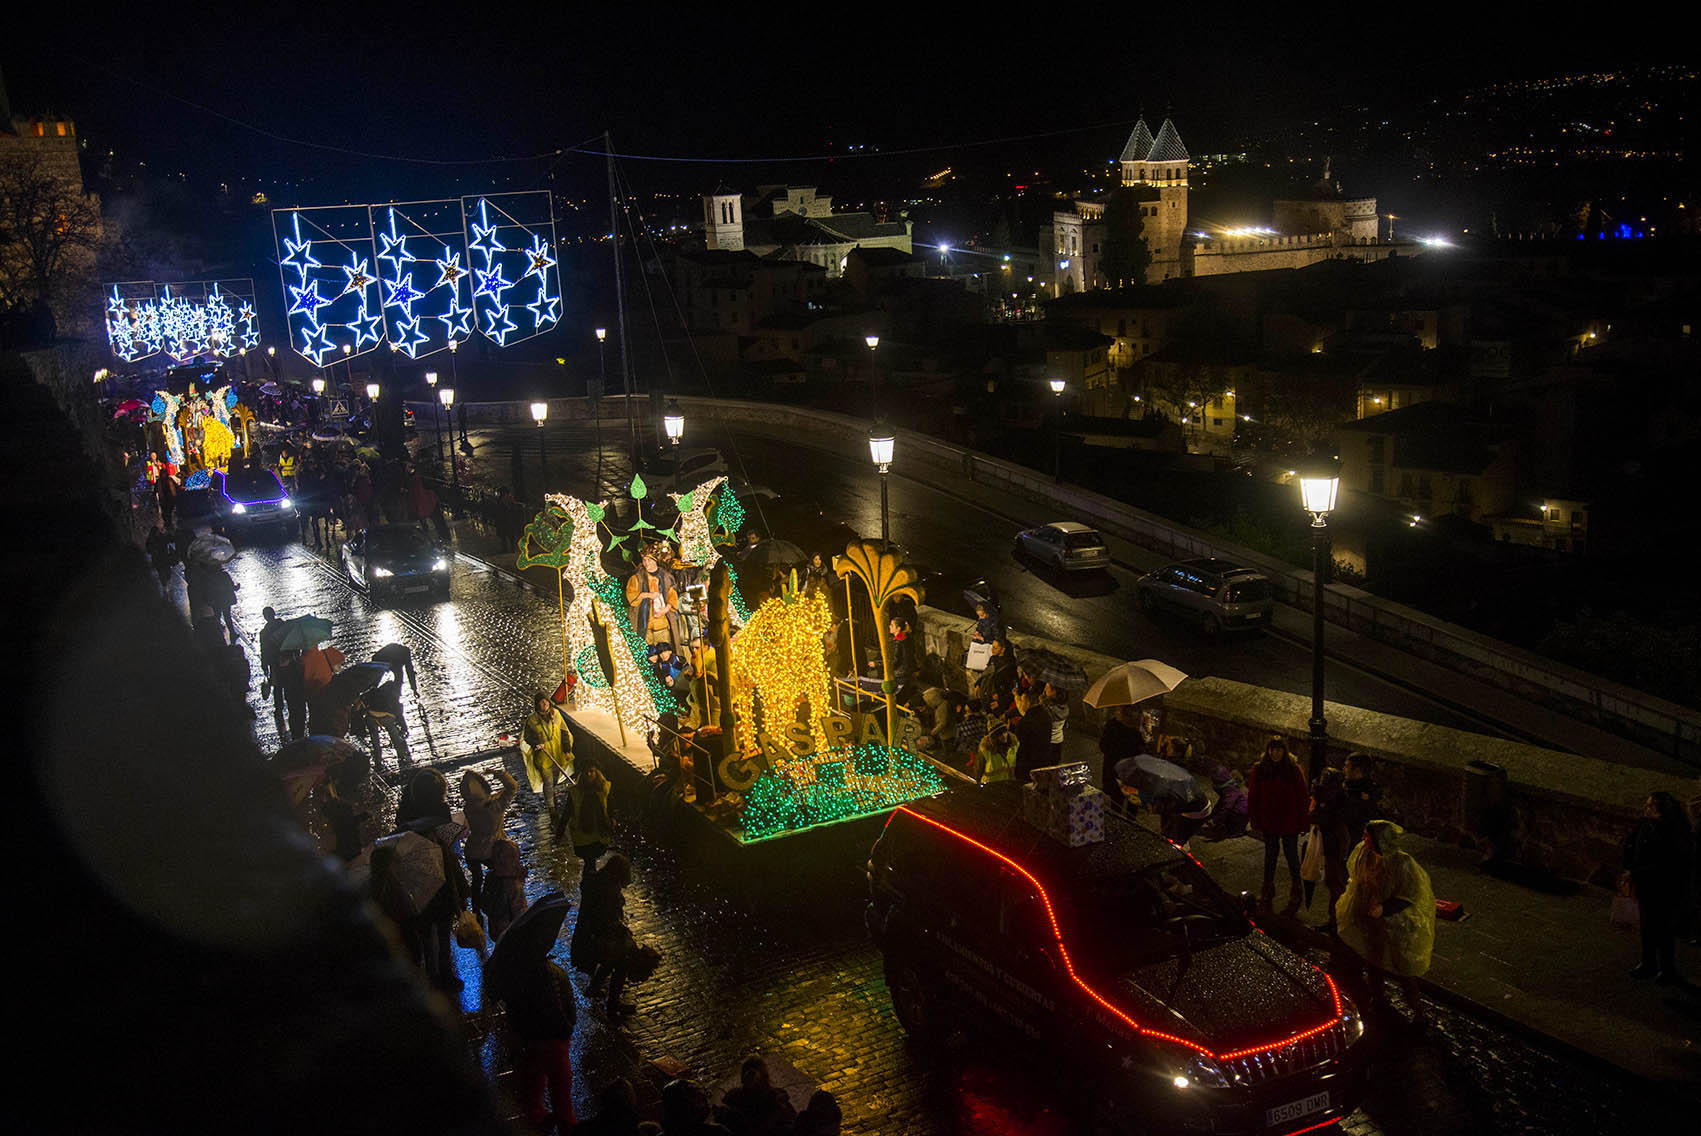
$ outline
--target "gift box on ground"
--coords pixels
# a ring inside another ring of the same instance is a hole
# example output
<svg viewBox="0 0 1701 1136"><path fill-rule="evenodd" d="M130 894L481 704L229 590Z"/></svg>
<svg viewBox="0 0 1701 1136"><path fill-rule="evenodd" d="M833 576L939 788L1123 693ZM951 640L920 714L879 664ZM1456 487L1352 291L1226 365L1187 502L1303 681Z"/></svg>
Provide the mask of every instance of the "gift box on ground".
<svg viewBox="0 0 1701 1136"><path fill-rule="evenodd" d="M1049 822L1046 828L1048 834L1071 847L1104 840L1104 817L1105 795L1097 788L1089 785L1067 798L1052 797Z"/></svg>
<svg viewBox="0 0 1701 1136"><path fill-rule="evenodd" d="M1030 775L1032 784L1043 792L1057 792L1072 794L1092 783L1091 769L1086 762L1075 762L1052 766L1035 768Z"/></svg>

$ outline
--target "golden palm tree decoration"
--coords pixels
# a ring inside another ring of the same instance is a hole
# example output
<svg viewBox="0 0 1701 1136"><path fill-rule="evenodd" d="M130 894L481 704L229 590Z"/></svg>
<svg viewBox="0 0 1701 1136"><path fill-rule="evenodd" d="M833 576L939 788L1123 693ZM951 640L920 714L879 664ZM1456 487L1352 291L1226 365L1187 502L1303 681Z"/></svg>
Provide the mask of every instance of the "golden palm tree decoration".
<svg viewBox="0 0 1701 1136"><path fill-rule="evenodd" d="M887 633L886 607L894 598L907 597L917 604L921 602L918 574L896 554L882 550L878 543L864 541L848 543L843 555L834 559L834 571L841 580L853 575L864 582L877 618L876 634L880 649L883 676L882 691L886 705L886 735L889 747L895 734L895 713ZM854 637L852 643L853 666L860 666L855 662Z"/></svg>

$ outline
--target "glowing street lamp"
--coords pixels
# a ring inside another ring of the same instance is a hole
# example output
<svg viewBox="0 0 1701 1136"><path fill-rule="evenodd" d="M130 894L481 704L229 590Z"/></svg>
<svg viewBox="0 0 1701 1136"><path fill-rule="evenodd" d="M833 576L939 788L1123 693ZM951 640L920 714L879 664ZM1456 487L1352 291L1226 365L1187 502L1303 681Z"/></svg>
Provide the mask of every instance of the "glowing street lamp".
<svg viewBox="0 0 1701 1136"><path fill-rule="evenodd" d="M1324 710L1324 667L1323 644L1325 603L1324 593L1329 557L1328 515L1336 508L1339 484L1339 464L1334 458L1318 456L1308 461L1298 472L1302 506L1312 517L1314 593L1313 601L1312 710L1310 721L1310 777L1314 782L1327 765L1327 737Z"/></svg>
<svg viewBox="0 0 1701 1136"><path fill-rule="evenodd" d="M326 380L321 376L311 379L311 386L313 391L316 396L322 396L325 390Z"/></svg>
<svg viewBox="0 0 1701 1136"><path fill-rule="evenodd" d="M1063 378L1051 378L1048 383L1056 404L1054 415L1054 480L1061 480L1061 421L1062 415L1061 398L1068 384Z"/></svg>
<svg viewBox="0 0 1701 1136"><path fill-rule="evenodd" d="M881 498L881 526L882 552L890 549L889 534L888 477L895 450L895 433L885 422L877 421L870 430L868 441L871 459L880 474Z"/></svg>
<svg viewBox="0 0 1701 1136"><path fill-rule="evenodd" d="M530 405L530 413L538 428L540 459L543 477L547 479L547 456L545 446L545 436L542 428L548 416L548 403L544 401L533 401Z"/></svg>
<svg viewBox="0 0 1701 1136"><path fill-rule="evenodd" d="M437 392L439 402L443 406L445 416L450 417L455 399L455 389L451 386L439 388ZM459 499L458 476L458 463L454 460L452 439L451 438L450 458L452 481L454 488L454 498L458 506ZM453 421L451 416L450 421L452 427ZM453 348L454 341L450 340Z"/></svg>
<svg viewBox="0 0 1701 1136"><path fill-rule="evenodd" d="M364 387L369 400L375 403L379 398L381 391L380 385L375 382L370 382Z"/></svg>
<svg viewBox="0 0 1701 1136"><path fill-rule="evenodd" d="M685 418L677 403L670 401L665 410L663 418L663 425L672 450L674 492L678 491L680 468L679 447L685 428Z"/></svg>

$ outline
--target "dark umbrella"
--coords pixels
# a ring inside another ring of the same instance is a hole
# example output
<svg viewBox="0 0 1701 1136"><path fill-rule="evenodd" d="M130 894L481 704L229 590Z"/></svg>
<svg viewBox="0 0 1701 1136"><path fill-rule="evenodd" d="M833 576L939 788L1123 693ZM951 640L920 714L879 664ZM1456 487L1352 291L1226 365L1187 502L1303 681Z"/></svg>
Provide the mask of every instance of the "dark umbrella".
<svg viewBox="0 0 1701 1136"><path fill-rule="evenodd" d="M741 559L741 566L753 568L785 567L803 563L807 558L805 553L796 545L784 540L771 539L760 542Z"/></svg>
<svg viewBox="0 0 1701 1136"><path fill-rule="evenodd" d="M1143 803L1153 805L1169 802L1180 808L1191 807L1200 801L1203 794L1192 773L1174 762L1148 754L1143 754L1118 760L1112 769L1118 781L1138 789Z"/></svg>
<svg viewBox="0 0 1701 1136"><path fill-rule="evenodd" d="M1017 658L1018 666L1038 683L1048 684L1060 690L1072 691L1085 689L1088 685L1088 676L1080 665L1056 652L1041 648L1028 648L1020 651Z"/></svg>
<svg viewBox="0 0 1701 1136"><path fill-rule="evenodd" d="M493 992L500 998L505 984L511 984L543 961L559 940L563 924L571 905L565 894L558 891L549 893L534 901L506 930L498 940L484 967L485 980Z"/></svg>
<svg viewBox="0 0 1701 1136"><path fill-rule="evenodd" d="M348 666L336 673L316 697L327 707L338 707L351 705L359 696L376 687L390 672L389 666L381 663L369 662Z"/></svg>
<svg viewBox="0 0 1701 1136"><path fill-rule="evenodd" d="M328 620L312 615L307 615L284 621L278 634L278 650L289 650L304 651L330 639L332 632L332 623Z"/></svg>

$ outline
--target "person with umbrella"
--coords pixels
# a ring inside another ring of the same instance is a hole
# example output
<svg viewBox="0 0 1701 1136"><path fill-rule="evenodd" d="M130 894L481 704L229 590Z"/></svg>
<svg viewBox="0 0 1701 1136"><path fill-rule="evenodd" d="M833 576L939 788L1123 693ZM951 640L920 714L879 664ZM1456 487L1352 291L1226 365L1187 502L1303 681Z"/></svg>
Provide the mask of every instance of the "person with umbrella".
<svg viewBox="0 0 1701 1136"><path fill-rule="evenodd" d="M484 968L483 981L486 993L506 1007L508 1025L521 1047L518 1066L520 1097L528 1123L535 1129L568 1135L576 1124L572 1091L571 1041L576 1018L576 1000L568 973L549 957L571 905L565 895L555 891L534 902L499 938Z"/></svg>
<svg viewBox="0 0 1701 1136"><path fill-rule="evenodd" d="M417 950L426 976L444 990L458 991L463 985L453 970L452 929L456 915L467 907L471 889L453 851L453 844L463 833L465 828L451 819L447 802L447 784L442 774L435 769L421 769L411 778L398 804L396 816L397 834L412 833L432 841L441 856L442 883L403 927L404 939Z"/></svg>
<svg viewBox="0 0 1701 1136"><path fill-rule="evenodd" d="M332 623L319 617L310 615L279 622L275 634L276 660L273 665L272 680L275 691L281 692L282 701L287 711L289 736L295 738L303 736L306 721L307 695L303 657L304 652L329 639L332 632ZM262 659L264 663L264 639L262 639Z"/></svg>
<svg viewBox="0 0 1701 1136"><path fill-rule="evenodd" d="M388 672L381 664L366 663L356 665L335 675L316 690L309 684L308 707L310 732L345 737L351 732L355 712L362 695L379 684ZM313 654L311 650L306 656L309 660ZM361 724L367 725L363 716Z"/></svg>

